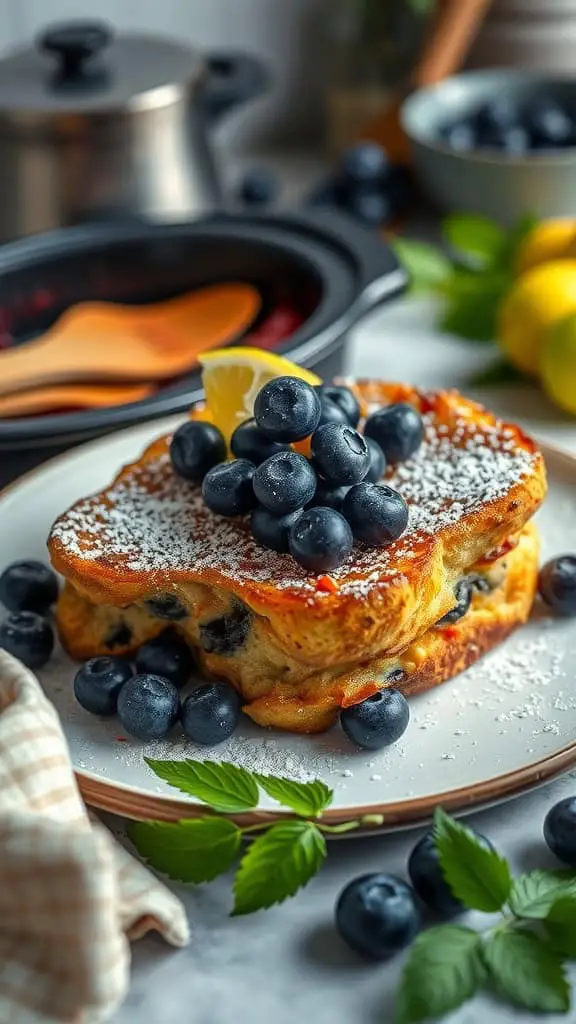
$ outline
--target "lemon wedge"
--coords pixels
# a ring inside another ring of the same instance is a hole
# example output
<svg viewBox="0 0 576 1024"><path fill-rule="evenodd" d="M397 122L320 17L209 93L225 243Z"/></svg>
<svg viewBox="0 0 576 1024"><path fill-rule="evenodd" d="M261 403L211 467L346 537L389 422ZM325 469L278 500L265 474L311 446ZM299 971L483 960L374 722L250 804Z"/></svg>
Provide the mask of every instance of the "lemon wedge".
<svg viewBox="0 0 576 1024"><path fill-rule="evenodd" d="M206 406L212 419L228 441L238 425L252 417L255 398L265 383L274 378L287 375L299 378L313 386L323 383L317 375L283 357L260 349L245 347L231 347L205 352L198 357L202 368L202 378L206 399Z"/></svg>

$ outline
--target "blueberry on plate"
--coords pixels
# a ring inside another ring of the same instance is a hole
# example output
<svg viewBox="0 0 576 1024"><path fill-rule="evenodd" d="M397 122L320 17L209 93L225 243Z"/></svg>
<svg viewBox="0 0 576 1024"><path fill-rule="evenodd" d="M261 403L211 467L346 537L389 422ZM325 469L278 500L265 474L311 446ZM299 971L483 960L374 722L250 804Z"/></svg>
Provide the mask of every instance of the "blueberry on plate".
<svg viewBox="0 0 576 1024"><path fill-rule="evenodd" d="M336 906L335 922L338 933L351 948L366 958L377 961L389 960L413 941L421 926L421 917L412 889L404 882L393 875L376 873L362 876L349 883L339 896Z"/></svg>
<svg viewBox="0 0 576 1024"><path fill-rule="evenodd" d="M318 428L311 438L311 451L312 461L319 474L333 484L342 485L350 485L358 483L363 480L370 467L370 457L367 444L363 436L350 426L330 423Z"/></svg>
<svg viewBox="0 0 576 1024"><path fill-rule="evenodd" d="M151 741L165 737L177 722L180 711L180 704L178 691L174 684L159 676L148 674L137 674L127 681L120 691L117 704L117 712L120 723L129 734L143 741Z"/></svg>
<svg viewBox="0 0 576 1024"><path fill-rule="evenodd" d="M357 704L342 710L340 716L341 725L348 738L358 746L367 749L376 750L393 744L402 736L408 727L410 716L409 704L403 695L397 690L391 688L382 690Z"/></svg>
<svg viewBox="0 0 576 1024"><path fill-rule="evenodd" d="M278 517L262 506L258 506L251 515L251 528L254 539L262 546L280 553L287 553L289 549L288 536L291 528L301 513L301 508Z"/></svg>
<svg viewBox="0 0 576 1024"><path fill-rule="evenodd" d="M257 466L273 455L288 450L288 445L271 440L257 425L253 418L239 425L232 434L230 444L233 455L238 459L245 459Z"/></svg>
<svg viewBox="0 0 576 1024"><path fill-rule="evenodd" d="M383 452L387 463L393 465L407 460L419 449L424 437L424 427L421 415L415 407L408 403L396 403L379 410L367 419L364 431L366 437L370 437L379 445Z"/></svg>
<svg viewBox="0 0 576 1024"><path fill-rule="evenodd" d="M281 376L271 380L264 385L256 397L254 407L254 416L257 424L265 434L273 440L283 442L296 442L310 436L316 428L320 419L321 407L320 399L315 389L304 381L298 378L289 376Z"/></svg>
<svg viewBox="0 0 576 1024"><path fill-rule="evenodd" d="M364 482L371 483L376 483L382 479L386 468L386 462L384 454L378 443L371 438L365 438L368 447L370 460L369 465L369 469L364 479Z"/></svg>
<svg viewBox="0 0 576 1024"><path fill-rule="evenodd" d="M341 164L341 169L344 176L354 183L370 183L382 181L389 167L388 158L384 149L376 143L371 141L360 141L350 147L344 154Z"/></svg>
<svg viewBox="0 0 576 1024"><path fill-rule="evenodd" d="M539 591L542 598L559 616L571 616L576 615L576 555L564 555L548 561L539 572Z"/></svg>
<svg viewBox="0 0 576 1024"><path fill-rule="evenodd" d="M328 423L336 423L342 425L349 425L348 417L342 407L325 395L320 395L321 407L321 412L319 421L316 429Z"/></svg>
<svg viewBox="0 0 576 1024"><path fill-rule="evenodd" d="M305 510L291 528L289 535L289 550L295 561L305 569L313 573L324 573L341 565L350 554L353 544L353 538L349 525L342 515L334 509L326 507L318 507Z"/></svg>
<svg viewBox="0 0 576 1024"><path fill-rule="evenodd" d="M0 648L17 658L30 669L38 669L44 666L50 658L54 647L54 633L48 622L37 613L29 611L15 612L7 618L0 626Z"/></svg>
<svg viewBox="0 0 576 1024"><path fill-rule="evenodd" d="M454 593L456 601L456 606L440 619L436 624L438 627L455 623L466 615L470 607L474 589L475 589L471 580L466 577L458 581L454 589Z"/></svg>
<svg viewBox="0 0 576 1024"><path fill-rule="evenodd" d="M393 210L390 196L384 191L358 189L347 198L346 208L351 214L368 227L378 227L389 222L392 216Z"/></svg>
<svg viewBox="0 0 576 1024"><path fill-rule="evenodd" d="M290 450L270 457L256 469L253 481L254 495L263 506L276 515L284 515L303 507L312 499L316 489L317 478L311 464L304 456Z"/></svg>
<svg viewBox="0 0 576 1024"><path fill-rule="evenodd" d="M420 839L411 852L408 862L408 873L412 884L419 897L434 913L443 918L448 919L456 916L465 910L464 904L454 896L441 868L438 852L434 840L434 833L430 830Z"/></svg>
<svg viewBox="0 0 576 1024"><path fill-rule="evenodd" d="M242 201L249 205L261 205L271 203L277 197L278 191L278 181L276 175L266 168L255 168L246 172L240 184L239 192L239 196Z"/></svg>
<svg viewBox="0 0 576 1024"><path fill-rule="evenodd" d="M321 398L326 398L332 403L339 407L345 415L347 421L351 427L356 428L360 419L361 413L361 409L358 400L351 389L344 386L323 384L316 387Z"/></svg>
<svg viewBox="0 0 576 1024"><path fill-rule="evenodd" d="M175 473L184 479L194 483L201 483L209 470L226 459L226 442L218 428L212 424L205 422L189 420L176 430L172 438L170 446L170 457Z"/></svg>
<svg viewBox="0 0 576 1024"><path fill-rule="evenodd" d="M162 634L141 646L135 657L136 670L138 674L148 674L165 678L179 688L185 685L189 678L193 668L194 662L192 650L183 638L171 630L165 630Z"/></svg>
<svg viewBox="0 0 576 1024"><path fill-rule="evenodd" d="M197 687L183 702L181 714L182 727L187 737L195 743L211 746L221 743L233 734L239 722L241 711L241 702L238 693L226 682L210 682Z"/></svg>
<svg viewBox="0 0 576 1024"><path fill-rule="evenodd" d="M125 659L103 656L93 658L83 664L76 674L73 686L75 697L79 704L87 711L95 715L104 716L111 716L116 713L118 696L123 686L133 675L132 669Z"/></svg>
<svg viewBox="0 0 576 1024"><path fill-rule="evenodd" d="M12 564L6 568L0 577L0 602L12 612L27 611L45 614L55 602L58 596L58 582L55 573L41 562L30 560L24 560Z"/></svg>
<svg viewBox="0 0 576 1024"><path fill-rule="evenodd" d="M544 823L544 838L552 853L563 863L572 867L576 867L576 798L568 797L555 804L547 813Z"/></svg>
<svg viewBox="0 0 576 1024"><path fill-rule="evenodd" d="M255 469L254 464L245 459L237 459L213 467L205 476L202 485L202 494L204 502L209 509L215 513L223 516L232 517L245 514L253 509L256 503L253 487L253 480Z"/></svg>
<svg viewBox="0 0 576 1024"><path fill-rule="evenodd" d="M348 485L335 485L323 480L319 480L315 494L308 507L326 507L335 509L341 513L344 500L350 488Z"/></svg>
<svg viewBox="0 0 576 1024"><path fill-rule="evenodd" d="M369 545L377 547L385 547L397 540L404 532L407 526L409 514L407 505L404 499L397 491L382 483L360 483L351 488L343 503L343 514L349 523L355 538Z"/></svg>

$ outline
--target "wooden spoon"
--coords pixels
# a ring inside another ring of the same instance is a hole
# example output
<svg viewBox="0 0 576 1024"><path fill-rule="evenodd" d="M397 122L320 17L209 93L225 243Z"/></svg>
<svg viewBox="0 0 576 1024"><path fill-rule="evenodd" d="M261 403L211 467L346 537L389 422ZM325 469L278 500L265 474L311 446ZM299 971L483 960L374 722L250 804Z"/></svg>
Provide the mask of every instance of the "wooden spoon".
<svg viewBox="0 0 576 1024"><path fill-rule="evenodd" d="M229 283L204 288L175 299L149 306L115 306L109 303L83 303L68 310L46 334L26 345L0 352L0 396L51 384L96 381L150 381L170 378L194 366L198 353L229 342L242 333L253 320L260 306L260 294L249 284Z"/></svg>
<svg viewBox="0 0 576 1024"><path fill-rule="evenodd" d="M45 414L56 410L74 408L101 408L141 401L154 393L156 389L152 384L117 385L113 384L65 384L51 386L0 397L0 418L14 418L24 416Z"/></svg>
<svg viewBox="0 0 576 1024"><path fill-rule="evenodd" d="M437 14L432 23L429 35L411 78L410 89L414 90L438 83L460 68L487 12L493 0L440 0ZM391 160L396 163L409 163L411 156L409 143L400 125L400 109L406 96L402 92L363 133L363 138L376 139L386 150Z"/></svg>

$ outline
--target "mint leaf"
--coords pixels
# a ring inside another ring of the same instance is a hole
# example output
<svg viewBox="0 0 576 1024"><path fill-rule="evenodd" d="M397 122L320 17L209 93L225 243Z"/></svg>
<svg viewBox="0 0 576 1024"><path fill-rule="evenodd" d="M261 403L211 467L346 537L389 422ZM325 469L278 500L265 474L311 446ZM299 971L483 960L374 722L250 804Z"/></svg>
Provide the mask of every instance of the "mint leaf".
<svg viewBox="0 0 576 1024"><path fill-rule="evenodd" d="M209 881L228 870L235 862L240 852L242 832L234 823L225 818L207 817L174 823L154 822L132 822L128 828L128 834L139 853L151 866L175 880L196 884Z"/></svg>
<svg viewBox="0 0 576 1024"><path fill-rule="evenodd" d="M479 371L470 378L469 385L475 387L526 382L527 378L508 361L503 357L498 359L485 368Z"/></svg>
<svg viewBox="0 0 576 1024"><path fill-rule="evenodd" d="M290 821L274 825L248 847L235 877L234 886L235 901L233 915L236 916L267 908L292 896L317 873L326 855L326 841L314 823L302 821Z"/></svg>
<svg viewBox="0 0 576 1024"><path fill-rule="evenodd" d="M539 223L539 218L532 214L526 214L518 220L514 226L510 229L507 235L498 260L499 265L510 269L514 269L515 262L521 245L526 237Z"/></svg>
<svg viewBox="0 0 576 1024"><path fill-rule="evenodd" d="M550 909L545 925L546 931L553 949L562 955L572 959L576 959L576 898L574 894L562 896L556 900Z"/></svg>
<svg viewBox="0 0 576 1024"><path fill-rule="evenodd" d="M333 792L324 782L318 780L311 782L302 783L282 777L276 777L257 774L255 778L264 791L283 806L289 808L302 817L319 817L324 810L332 804Z"/></svg>
<svg viewBox="0 0 576 1024"><path fill-rule="evenodd" d="M490 913L500 910L507 900L512 886L512 880L508 864L494 849L485 845L474 832L447 815L441 808L437 808L434 817L434 839L443 873L454 895L464 903L466 907Z"/></svg>
<svg viewBox="0 0 576 1024"><path fill-rule="evenodd" d="M481 936L473 930L461 926L442 925L421 933L413 944L403 973L396 1006L396 1024L411 1024L441 1017L457 1008L474 995L483 981L485 971L480 954Z"/></svg>
<svg viewBox="0 0 576 1024"><path fill-rule="evenodd" d="M499 271L488 271L480 273L463 270L455 271L440 289L446 300L439 324L442 330L468 340L493 342L497 333L497 317L500 304L509 287L510 276Z"/></svg>
<svg viewBox="0 0 576 1024"><path fill-rule="evenodd" d="M449 217L443 222L442 229L444 237L453 250L480 262L485 265L490 263L498 257L506 240L506 235L504 231L497 223L483 216L471 214L456 214Z"/></svg>
<svg viewBox="0 0 576 1024"><path fill-rule="evenodd" d="M258 786L250 773L244 769L229 763L221 762L184 760L180 761L163 761L145 758L146 762L157 776L182 792L193 796L219 813L239 813L257 808L259 799Z"/></svg>
<svg viewBox="0 0 576 1024"><path fill-rule="evenodd" d="M390 243L397 257L408 273L411 279L410 288L412 292L434 291L443 282L448 278L452 271L452 267L448 258L438 249L426 243L405 238L396 238Z"/></svg>
<svg viewBox="0 0 576 1024"><path fill-rule="evenodd" d="M544 940L534 933L522 930L509 929L495 932L486 941L483 948L484 961L488 969L490 978L498 992L517 1005L533 1011L548 1012L567 1012L570 1007L570 989L565 976L561 958L549 946Z"/></svg>
<svg viewBox="0 0 576 1024"><path fill-rule="evenodd" d="M573 871L565 870L551 871L535 870L514 880L509 898L509 905L511 910L516 916L532 919L542 919L547 918L558 899L564 896L571 896L576 898L576 876Z"/></svg>

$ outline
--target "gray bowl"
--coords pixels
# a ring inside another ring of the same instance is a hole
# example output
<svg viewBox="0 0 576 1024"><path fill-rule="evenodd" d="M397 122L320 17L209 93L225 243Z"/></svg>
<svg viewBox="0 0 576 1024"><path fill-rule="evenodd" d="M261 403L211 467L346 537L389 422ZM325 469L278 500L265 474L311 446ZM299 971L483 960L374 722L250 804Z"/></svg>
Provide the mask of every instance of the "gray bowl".
<svg viewBox="0 0 576 1024"><path fill-rule="evenodd" d="M443 141L441 131L446 124L460 119L504 92L522 104L543 92L569 104L576 111L576 79L553 79L548 76L511 70L487 70L462 73L435 86L419 90L407 99L401 110L402 126L412 145L415 169L430 198L445 211L477 212L508 225L527 213L547 217L576 215L576 147L555 151L549 150L523 156L512 156L495 151L456 152Z"/></svg>

